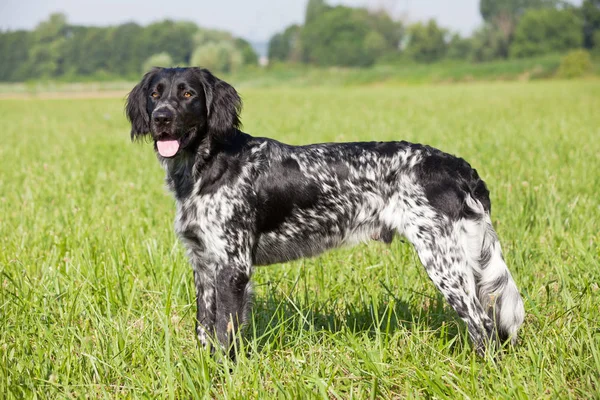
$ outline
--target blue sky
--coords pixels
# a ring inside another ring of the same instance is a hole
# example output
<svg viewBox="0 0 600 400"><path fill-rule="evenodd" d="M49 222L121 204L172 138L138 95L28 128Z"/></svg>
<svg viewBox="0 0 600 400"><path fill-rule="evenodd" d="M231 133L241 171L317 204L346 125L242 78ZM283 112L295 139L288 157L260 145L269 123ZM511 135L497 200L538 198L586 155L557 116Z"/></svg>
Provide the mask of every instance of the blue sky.
<svg viewBox="0 0 600 400"><path fill-rule="evenodd" d="M204 27L224 29L252 41L263 41L292 23L302 23L306 0L176 0L172 1L156 0L0 0L0 30L30 29L53 12L59 11L65 13L70 23L90 25L112 25L132 21L143 24L167 18L182 20L191 20ZM478 6L480 0L329 0L328 3L377 8L383 5L392 10L396 16L408 21L417 21L435 18L443 26L467 35L481 23ZM582 0L571 1L579 4Z"/></svg>

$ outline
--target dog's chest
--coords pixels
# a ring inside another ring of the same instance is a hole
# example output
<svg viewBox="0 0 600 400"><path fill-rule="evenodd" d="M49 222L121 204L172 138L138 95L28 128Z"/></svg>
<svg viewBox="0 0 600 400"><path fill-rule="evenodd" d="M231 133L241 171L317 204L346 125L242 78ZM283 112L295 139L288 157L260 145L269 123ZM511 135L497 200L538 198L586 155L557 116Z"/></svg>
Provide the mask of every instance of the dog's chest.
<svg viewBox="0 0 600 400"><path fill-rule="evenodd" d="M194 254L213 261L225 261L229 255L243 240L245 230L239 220L247 217L248 213L242 202L238 201L224 190L215 193L203 196L194 196L177 201L177 209L175 221L175 230L186 248Z"/></svg>
<svg viewBox="0 0 600 400"><path fill-rule="evenodd" d="M213 236L221 230L216 220L218 216L222 214L226 205L220 205L216 202L204 197L191 197L189 198L177 201L177 208L175 222L175 231L182 239L187 247L201 247L194 250L206 250L208 241L206 236Z"/></svg>

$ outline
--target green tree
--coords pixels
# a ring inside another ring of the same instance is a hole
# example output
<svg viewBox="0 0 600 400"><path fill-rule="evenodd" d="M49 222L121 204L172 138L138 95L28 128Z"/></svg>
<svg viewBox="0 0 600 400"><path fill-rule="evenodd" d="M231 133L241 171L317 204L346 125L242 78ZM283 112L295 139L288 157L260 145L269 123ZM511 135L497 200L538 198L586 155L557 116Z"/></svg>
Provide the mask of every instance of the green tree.
<svg viewBox="0 0 600 400"><path fill-rule="evenodd" d="M384 54L388 48L387 42L383 36L379 32L375 31L371 31L366 34L363 43L364 51L368 58L375 60Z"/></svg>
<svg viewBox="0 0 600 400"><path fill-rule="evenodd" d="M177 22L169 20L162 21L153 23L144 28L143 36L144 40L141 44L146 54L154 54L163 52L167 52L172 56L174 63L184 65L189 63L195 47L194 36L198 30L197 26L190 22Z"/></svg>
<svg viewBox="0 0 600 400"><path fill-rule="evenodd" d="M384 40L386 51L395 52L399 50L401 41L404 35L404 26L399 22L394 20L384 11L371 12L367 13L365 9L360 11L365 13L364 17L368 22L372 30L378 33Z"/></svg>
<svg viewBox="0 0 600 400"><path fill-rule="evenodd" d="M471 38L464 38L459 34L455 32L448 43L447 56L449 59L460 60L468 60L471 56L473 48L473 42Z"/></svg>
<svg viewBox="0 0 600 400"><path fill-rule="evenodd" d="M301 41L303 45L303 52L308 62L326 66L370 66L378 56L377 52L381 49L368 48L376 43L379 48L380 39L368 34L373 31L369 22L367 10L357 9L341 6L337 6L328 10L305 25L301 32Z"/></svg>
<svg viewBox="0 0 600 400"><path fill-rule="evenodd" d="M495 59L507 57L509 45L506 38L499 28L491 24L484 24L483 26L474 32L471 38L472 43L471 60L475 62L487 62Z"/></svg>
<svg viewBox="0 0 600 400"><path fill-rule="evenodd" d="M199 28L197 32L194 35L194 44L195 48L212 42L218 43L219 42L224 42L233 40L233 37L231 33L225 31L214 29Z"/></svg>
<svg viewBox="0 0 600 400"><path fill-rule="evenodd" d="M286 49L285 43L283 39L283 33L275 33L270 39L268 45L268 56L269 60L276 61L287 61L288 52Z"/></svg>
<svg viewBox="0 0 600 400"><path fill-rule="evenodd" d="M584 0L584 1L581 7L581 14L583 19L584 45L586 48L590 49L594 47L600 50L600 37L598 33L600 32L600 0Z"/></svg>
<svg viewBox="0 0 600 400"><path fill-rule="evenodd" d="M305 24L311 22L328 10L330 7L326 4L324 0L308 0L305 13Z"/></svg>
<svg viewBox="0 0 600 400"><path fill-rule="evenodd" d="M101 73L111 73L110 61L113 50L113 42L110 40L111 36L111 28L92 27L86 28L83 43L83 48L79 58L80 73L83 75L91 75Z"/></svg>
<svg viewBox="0 0 600 400"><path fill-rule="evenodd" d="M19 31L0 33L0 63L0 81L19 81L29 78L28 61L30 44L32 40L31 35L28 31Z"/></svg>
<svg viewBox="0 0 600 400"><path fill-rule="evenodd" d="M199 28L194 23L165 20L143 27L134 23L130 23L109 27L94 27L70 25L63 14L57 13L44 20L32 31L0 32L0 81L24 80L34 78L74 77L96 75L118 76L129 77L136 76L149 55L163 54L161 57L152 57L153 63L160 65L189 65L192 53L200 44L213 43L219 44L214 52L225 70L232 70L243 64L256 64L258 60L256 54L248 42L242 39L237 39L227 32Z"/></svg>
<svg viewBox="0 0 600 400"><path fill-rule="evenodd" d="M600 30L596 30L593 35L592 38L592 42L594 46L592 49L595 53L600 54Z"/></svg>
<svg viewBox="0 0 600 400"><path fill-rule="evenodd" d="M111 66L111 59L114 53L112 35L113 28L89 27L81 26L70 26L68 36L62 48L62 57L64 61L64 68L60 75L67 76L87 76L102 72L107 73L114 72L114 66ZM136 73L139 72L139 64L135 68Z"/></svg>
<svg viewBox="0 0 600 400"><path fill-rule="evenodd" d="M173 60L169 53L165 52L161 52L163 53L154 54L144 61L141 67L141 73L144 74L150 70L154 67L164 67L169 68L174 66Z"/></svg>
<svg viewBox="0 0 600 400"><path fill-rule="evenodd" d="M112 30L110 39L111 45L111 50L110 57L108 62L110 71L121 76L129 76L133 75L137 76L139 73L139 69L148 53L143 53L141 43L141 39L143 35L144 28L135 23L125 23Z"/></svg>
<svg viewBox="0 0 600 400"><path fill-rule="evenodd" d="M281 33L274 35L269 42L268 49L268 57L270 60L299 62L303 60L302 54L301 37L301 27L298 25L292 25L288 27Z"/></svg>
<svg viewBox="0 0 600 400"><path fill-rule="evenodd" d="M190 60L191 65L203 65L205 66L219 64L218 70L233 68L235 69L242 65L258 65L258 55L249 43L245 40L241 38L236 38L229 32L212 29L199 28L193 36L195 48ZM199 55L199 48L203 48L209 53L205 56ZM213 61L220 57L222 61L220 62Z"/></svg>
<svg viewBox="0 0 600 400"><path fill-rule="evenodd" d="M242 57L242 61L243 65L258 65L258 55L252 47L249 42L241 38L238 38L233 41L235 48L240 51Z"/></svg>
<svg viewBox="0 0 600 400"><path fill-rule="evenodd" d="M550 8L554 8L562 1L558 0L480 0L480 13L485 22L495 27L502 33L504 46L502 53L504 57L508 56L508 48L520 17L529 9Z"/></svg>
<svg viewBox="0 0 600 400"><path fill-rule="evenodd" d="M48 77L59 76L63 71L63 61L62 52L69 29L65 15L60 13L50 14L48 20L41 22L34 30L32 36L32 41L28 57L31 74L35 76Z"/></svg>
<svg viewBox="0 0 600 400"><path fill-rule="evenodd" d="M438 26L435 20L431 19L426 24L422 23L418 23L411 25L408 29L408 41L406 53L413 58L416 62L430 63L441 60L445 55L447 50L447 44L445 39L447 32Z"/></svg>
<svg viewBox="0 0 600 400"><path fill-rule="evenodd" d="M563 10L553 9L528 10L523 16L520 21L515 32L514 40L511 46L510 51L511 56L520 58L533 56L556 52L560 52L581 47L583 39L582 34L582 21L572 10L568 9Z"/></svg>
<svg viewBox="0 0 600 400"><path fill-rule="evenodd" d="M493 19L504 14L509 15L513 17L517 17L525 13L528 9L537 8L553 8L562 3L560 0L480 0L480 13L483 19L487 22L492 22Z"/></svg>
<svg viewBox="0 0 600 400"><path fill-rule="evenodd" d="M191 60L191 65L207 68L214 71L221 72L233 72L239 69L243 64L243 54L229 41L224 41L220 42L211 42L199 47L193 52Z"/></svg>

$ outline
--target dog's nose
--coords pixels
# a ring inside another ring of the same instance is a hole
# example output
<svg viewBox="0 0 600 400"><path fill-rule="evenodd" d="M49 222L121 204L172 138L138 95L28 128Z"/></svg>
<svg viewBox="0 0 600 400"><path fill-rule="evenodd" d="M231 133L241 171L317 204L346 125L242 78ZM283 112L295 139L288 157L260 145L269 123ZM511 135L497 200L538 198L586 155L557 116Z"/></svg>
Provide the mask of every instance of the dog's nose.
<svg viewBox="0 0 600 400"><path fill-rule="evenodd" d="M165 125L167 125L171 123L173 119L173 115L171 111L167 109L161 109L163 110L158 110L153 113L153 119L156 124Z"/></svg>

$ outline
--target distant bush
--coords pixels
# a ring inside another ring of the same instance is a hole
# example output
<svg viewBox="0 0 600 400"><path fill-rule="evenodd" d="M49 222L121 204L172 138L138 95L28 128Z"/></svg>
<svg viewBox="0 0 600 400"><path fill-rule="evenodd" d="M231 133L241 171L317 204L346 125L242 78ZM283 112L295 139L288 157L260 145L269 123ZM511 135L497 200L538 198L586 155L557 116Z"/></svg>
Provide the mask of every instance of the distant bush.
<svg viewBox="0 0 600 400"><path fill-rule="evenodd" d="M234 72L240 68L243 64L244 58L241 52L230 42L211 42L199 47L193 52L191 59L191 65L206 68L216 72Z"/></svg>
<svg viewBox="0 0 600 400"><path fill-rule="evenodd" d="M446 57L452 60L468 60L473 50L473 40L469 38L463 38L458 34L453 34L448 44L448 49L446 55Z"/></svg>
<svg viewBox="0 0 600 400"><path fill-rule="evenodd" d="M426 23L418 23L411 25L408 29L408 43L406 51L415 61L423 63L432 63L440 60L446 55L447 49L447 44L445 38L447 34L446 30L438 26L435 20L431 19Z"/></svg>
<svg viewBox="0 0 600 400"><path fill-rule="evenodd" d="M580 49L571 51L562 58L559 68L556 75L561 78L574 78L584 76L592 70L592 63L590 55L586 50Z"/></svg>
<svg viewBox="0 0 600 400"><path fill-rule="evenodd" d="M149 71L153 67L170 67L174 66L172 58L168 53L164 52L156 54L151 56L143 62L142 67L142 73Z"/></svg>
<svg viewBox="0 0 600 400"><path fill-rule="evenodd" d="M489 24L485 24L474 32L471 39L472 43L471 61L476 62L488 62L500 59L506 58L508 54L508 50L509 44L505 36L501 30L494 26Z"/></svg>

